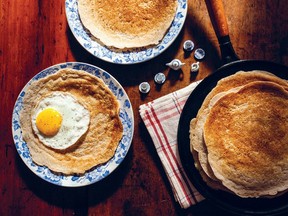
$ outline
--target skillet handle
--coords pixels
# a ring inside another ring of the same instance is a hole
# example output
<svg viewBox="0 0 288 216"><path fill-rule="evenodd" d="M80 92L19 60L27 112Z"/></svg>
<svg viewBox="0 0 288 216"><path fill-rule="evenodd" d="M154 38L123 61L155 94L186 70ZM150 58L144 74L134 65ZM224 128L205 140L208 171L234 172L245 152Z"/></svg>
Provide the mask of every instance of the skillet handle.
<svg viewBox="0 0 288 216"><path fill-rule="evenodd" d="M219 42L221 52L222 60L222 64L225 64L234 61L239 60L239 59L234 50L231 41L230 42L229 30L228 26L225 12L222 0L205 0L205 1L209 14L213 27Z"/></svg>
<svg viewBox="0 0 288 216"><path fill-rule="evenodd" d="M221 37L229 36L229 31L224 8L222 0L206 0L206 4L209 14L214 30L218 38Z"/></svg>

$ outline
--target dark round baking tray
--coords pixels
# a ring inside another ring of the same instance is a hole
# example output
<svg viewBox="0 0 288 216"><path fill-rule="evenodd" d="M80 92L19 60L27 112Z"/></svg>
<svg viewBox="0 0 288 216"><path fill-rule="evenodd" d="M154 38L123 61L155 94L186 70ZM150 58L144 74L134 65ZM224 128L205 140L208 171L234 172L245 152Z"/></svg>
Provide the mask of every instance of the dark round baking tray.
<svg viewBox="0 0 288 216"><path fill-rule="evenodd" d="M243 198L227 192L214 190L206 185L195 166L194 165L194 160L190 150L189 128L191 119L195 117L205 98L216 85L219 80L235 73L240 70L246 71L257 70L264 70L270 72L283 79L288 79L288 68L285 66L270 62L253 60L239 60L227 64L221 67L212 74L203 80L193 91L189 97L184 107L179 121L178 132L178 146L180 158L185 171L192 183L201 194L209 201L210 201L218 207L224 210L235 214L242 215L288 215L288 193L282 195L278 197L270 199L268 198Z"/></svg>

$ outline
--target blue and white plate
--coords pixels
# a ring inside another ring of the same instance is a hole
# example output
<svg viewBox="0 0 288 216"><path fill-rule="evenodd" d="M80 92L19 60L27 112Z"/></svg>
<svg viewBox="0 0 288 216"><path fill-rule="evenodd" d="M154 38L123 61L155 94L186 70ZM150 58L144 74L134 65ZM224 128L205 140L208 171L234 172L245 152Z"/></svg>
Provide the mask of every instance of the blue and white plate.
<svg viewBox="0 0 288 216"><path fill-rule="evenodd" d="M130 51L114 51L105 46L99 44L89 32L83 26L79 16L77 0L65 0L66 15L69 26L73 34L77 40L88 52L97 57L105 61L113 63L122 64L133 64L147 61L157 56L166 50L174 41L177 37L181 30L184 24L186 18L187 12L187 0L178 0L178 5L175 17L168 31L162 40L159 44L148 48L137 49Z"/></svg>
<svg viewBox="0 0 288 216"><path fill-rule="evenodd" d="M38 176L47 181L56 185L70 187L76 187L88 185L102 180L116 169L126 156L132 141L134 130L134 121L133 110L129 99L125 91L118 81L108 73L97 67L84 63L71 62L67 63L63 63L52 66L42 71L36 75L28 82L20 93L15 104L12 117L12 129L13 137L17 151L24 162L28 167L33 172ZM62 68L70 68L78 70L83 70L102 79L104 82L118 99L120 103L120 118L123 125L123 136L118 146L114 155L107 163L100 165L80 176L76 175L68 175L56 174L52 172L45 166L39 166L33 162L26 142L23 140L21 127L19 118L19 114L23 107L23 99L28 88L34 81L55 73Z"/></svg>

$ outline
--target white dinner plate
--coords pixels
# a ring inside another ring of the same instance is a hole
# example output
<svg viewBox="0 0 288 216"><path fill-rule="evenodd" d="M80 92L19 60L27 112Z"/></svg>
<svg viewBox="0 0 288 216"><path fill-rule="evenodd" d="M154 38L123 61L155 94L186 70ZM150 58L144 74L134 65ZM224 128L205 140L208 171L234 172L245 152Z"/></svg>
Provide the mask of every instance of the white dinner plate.
<svg viewBox="0 0 288 216"><path fill-rule="evenodd" d="M105 61L118 64L133 64L147 61L157 56L163 52L172 44L179 34L184 24L186 18L187 12L187 0L178 0L178 5L176 13L173 21L169 29L159 44L148 48L137 49L130 51L116 51L104 46L96 41L89 31L85 29L79 17L77 0L66 0L65 3L66 15L68 22L70 28L77 41L90 53L96 57Z"/></svg>
<svg viewBox="0 0 288 216"><path fill-rule="evenodd" d="M89 64L77 62L69 62L67 63L63 63L52 66L42 71L33 77L24 87L17 98L14 108L12 118L12 130L14 142L18 153L28 168L38 176L46 181L56 185L70 187L76 187L88 185L99 181L103 179L115 170L123 160L127 154L132 141L134 130L134 121L133 110L129 99L124 89L115 78L105 71L95 66ZM68 175L56 174L50 171L47 167L38 165L33 162L26 142L23 140L21 127L19 117L19 115L23 107L23 99L28 88L35 81L54 73L63 68L70 68L78 70L83 70L102 79L104 82L118 99L120 103L120 118L123 125L123 136L119 144L113 157L107 162L94 168L82 175Z"/></svg>

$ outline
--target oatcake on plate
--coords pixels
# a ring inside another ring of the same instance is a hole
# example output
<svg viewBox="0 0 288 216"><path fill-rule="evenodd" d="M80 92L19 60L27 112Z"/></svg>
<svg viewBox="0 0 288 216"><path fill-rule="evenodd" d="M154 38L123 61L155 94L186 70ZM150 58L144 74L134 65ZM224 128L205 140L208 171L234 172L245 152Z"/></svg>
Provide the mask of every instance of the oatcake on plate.
<svg viewBox="0 0 288 216"><path fill-rule="evenodd" d="M119 103L114 95L102 80L86 72L72 69L62 69L54 74L50 75L31 84L26 92L23 103L23 108L20 114L20 121L24 139L27 143L32 158L35 163L46 166L52 171L67 174L82 174L86 171L98 165L107 162L113 156L121 138L123 133L123 127L119 115ZM63 149L57 149L47 146L42 143L34 132L32 127L33 121L31 117L33 109L37 106L38 103L53 92L61 92L71 94L76 100L80 104L88 110L90 114L89 127L86 133L75 143L70 147Z"/></svg>
<svg viewBox="0 0 288 216"><path fill-rule="evenodd" d="M78 0L78 7L80 18L83 24L91 33L95 37L101 41L104 45L121 49L126 48L135 48L158 44L162 39L169 28L175 16L178 2L175 0L118 0L119 1L111 0L107 0L103 1L99 0Z"/></svg>

